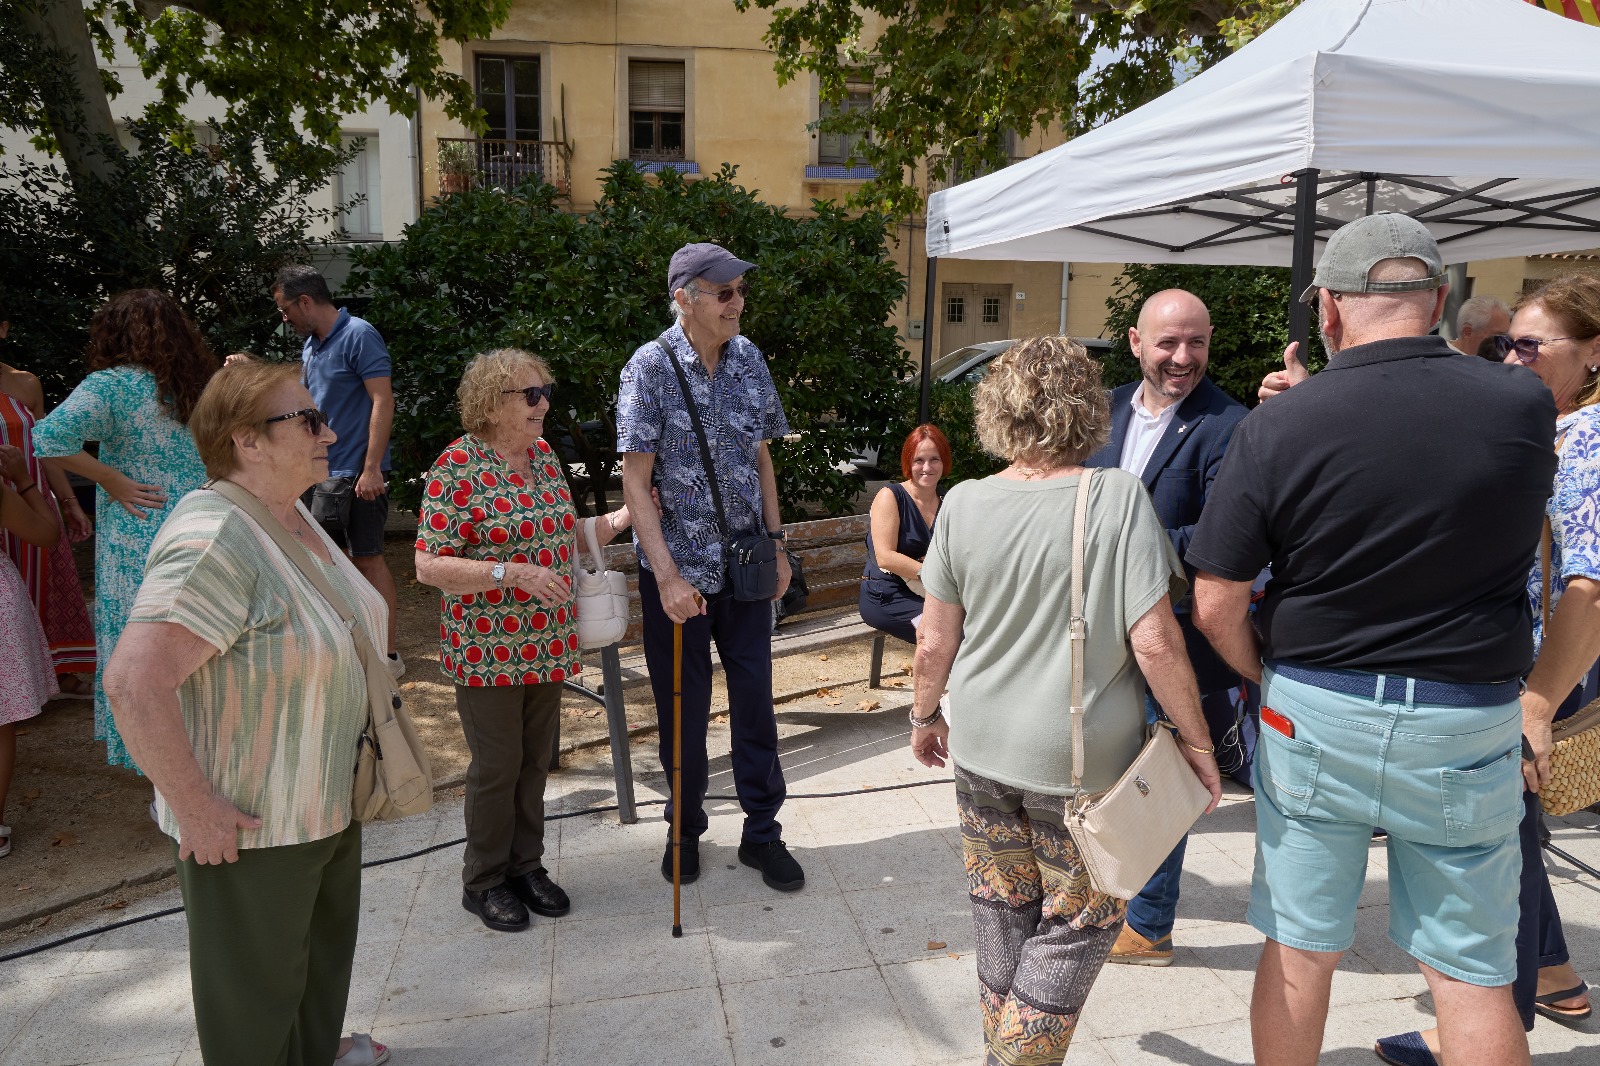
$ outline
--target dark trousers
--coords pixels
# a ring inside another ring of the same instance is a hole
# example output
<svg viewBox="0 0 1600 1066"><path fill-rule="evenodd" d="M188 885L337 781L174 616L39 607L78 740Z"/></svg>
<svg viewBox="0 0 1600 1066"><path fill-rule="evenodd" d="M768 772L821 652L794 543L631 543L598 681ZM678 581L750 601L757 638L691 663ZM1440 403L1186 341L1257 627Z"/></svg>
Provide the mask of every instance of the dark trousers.
<svg viewBox="0 0 1600 1066"><path fill-rule="evenodd" d="M775 819L787 793L778 756L777 731L772 699L771 602L737 602L726 587L706 599L706 613L683 624L682 709L682 831L684 838L698 838L709 824L703 805L708 783L707 732L712 688L711 641L715 641L726 679L732 736L731 758L735 789L745 816L743 840L756 844L779 839L782 825ZM661 763L670 789L673 764L673 624L662 608L658 587L651 571L639 569L644 651L658 715ZM670 799L663 816L670 822L673 811Z"/></svg>
<svg viewBox="0 0 1600 1066"><path fill-rule="evenodd" d="M1536 1014L1534 1007L1539 968L1566 964L1570 959L1559 912L1551 888L1542 853L1543 823L1542 808L1536 793L1524 792L1524 815L1519 824L1522 866L1519 888L1519 918L1516 941L1517 972L1513 984L1513 998L1526 1030L1532 1031ZM1589 693L1586 685L1579 685L1556 711L1555 720L1567 718L1582 708Z"/></svg>
<svg viewBox="0 0 1600 1066"><path fill-rule="evenodd" d="M1180 894L1180 883L1187 842L1185 834L1144 887L1128 904L1127 922L1136 932L1153 942L1172 935ZM1238 724L1238 735L1230 737L1238 717L1231 690L1202 694L1201 704L1213 741L1222 756L1225 746L1247 778L1253 761L1255 729L1252 717L1248 713ZM1146 695L1147 722L1153 725L1161 714L1160 709L1153 697ZM1250 701L1250 712L1257 714L1260 700L1258 690Z"/></svg>
<svg viewBox="0 0 1600 1066"><path fill-rule="evenodd" d="M464 854L463 879L465 888L478 893L501 884L509 877L543 869L544 796L555 734L560 722L561 682L543 684L490 687L455 686L456 704L471 757L465 783L466 844Z"/></svg>
<svg viewBox="0 0 1600 1066"><path fill-rule="evenodd" d="M354 822L342 834L305 844L240 850L238 862L200 866L191 859L175 863L189 934L191 982L201 1052L204 1062L232 1066L327 1066L336 1058L350 986L360 911L361 826Z"/></svg>

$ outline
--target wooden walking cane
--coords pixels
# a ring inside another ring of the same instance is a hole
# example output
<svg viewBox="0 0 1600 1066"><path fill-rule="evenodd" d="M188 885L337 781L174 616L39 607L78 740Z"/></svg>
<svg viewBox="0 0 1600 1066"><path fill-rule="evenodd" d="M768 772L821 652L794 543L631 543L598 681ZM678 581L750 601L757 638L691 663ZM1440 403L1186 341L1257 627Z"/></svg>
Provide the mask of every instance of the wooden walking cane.
<svg viewBox="0 0 1600 1066"><path fill-rule="evenodd" d="M673 938L682 938L680 903L681 891L681 775L682 740L681 735L682 695L683 623L674 622L673 731L672 824Z"/></svg>

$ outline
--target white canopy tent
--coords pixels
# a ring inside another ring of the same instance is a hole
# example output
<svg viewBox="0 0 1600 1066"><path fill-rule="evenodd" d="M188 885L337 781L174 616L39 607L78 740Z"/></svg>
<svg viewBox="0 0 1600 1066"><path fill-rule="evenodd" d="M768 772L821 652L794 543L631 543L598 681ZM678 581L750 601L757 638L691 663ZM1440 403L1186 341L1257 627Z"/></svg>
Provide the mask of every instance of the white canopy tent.
<svg viewBox="0 0 1600 1066"><path fill-rule="evenodd" d="M1316 242L1353 217L1381 210L1405 211L1429 225L1450 262L1600 246L1600 31L1516 0L1309 0L1239 52L1128 115L1052 150L929 197L927 255L962 259L1292 265L1296 290L1308 283ZM1307 313L1295 304L1290 336L1305 340Z"/></svg>

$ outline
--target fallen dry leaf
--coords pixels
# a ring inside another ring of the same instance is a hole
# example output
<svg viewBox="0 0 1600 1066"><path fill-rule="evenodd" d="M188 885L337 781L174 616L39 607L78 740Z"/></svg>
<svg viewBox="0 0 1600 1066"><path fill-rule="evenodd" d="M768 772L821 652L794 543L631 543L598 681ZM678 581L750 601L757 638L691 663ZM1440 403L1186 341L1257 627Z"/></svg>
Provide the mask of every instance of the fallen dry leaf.
<svg viewBox="0 0 1600 1066"><path fill-rule="evenodd" d="M907 674L912 674L914 667L914 661L910 659L905 659L901 661L900 667L901 671Z"/></svg>
<svg viewBox="0 0 1600 1066"><path fill-rule="evenodd" d="M873 700L862 700L857 705L858 709L865 712L875 710L880 707L879 701Z"/></svg>
<svg viewBox="0 0 1600 1066"><path fill-rule="evenodd" d="M907 687L907 682L902 679L888 679L881 682L882 686L886 688L903 689Z"/></svg>
<svg viewBox="0 0 1600 1066"><path fill-rule="evenodd" d="M832 680L830 675L820 675L815 679L819 682L824 682Z"/></svg>
<svg viewBox="0 0 1600 1066"><path fill-rule="evenodd" d="M42 794L42 789L38 788L29 788L22 793L22 797L27 800L31 800L39 798ZM94 798L102 798L100 795ZM110 795L108 793L103 795Z"/></svg>
<svg viewBox="0 0 1600 1066"><path fill-rule="evenodd" d="M826 705L836 707L842 705L843 701L842 699L830 699L826 701Z"/></svg>
<svg viewBox="0 0 1600 1066"><path fill-rule="evenodd" d="M946 948L947 946L946 942L929 940L927 943L927 950L941 950Z"/></svg>
<svg viewBox="0 0 1600 1066"><path fill-rule="evenodd" d="M18 727L15 731L15 736L19 737L28 735L29 731L26 727Z"/></svg>
<svg viewBox="0 0 1600 1066"><path fill-rule="evenodd" d="M103 910L122 910L128 907L128 901L124 899L118 899L108 904L101 908Z"/></svg>
<svg viewBox="0 0 1600 1066"><path fill-rule="evenodd" d="M31 886L26 884L18 885L16 891L20 892L24 892L29 890Z"/></svg>
<svg viewBox="0 0 1600 1066"><path fill-rule="evenodd" d="M114 793L110 791L105 791L94 794L92 798L98 800L103 800L111 798Z"/></svg>
<svg viewBox="0 0 1600 1066"><path fill-rule="evenodd" d="M816 692L816 696L824 698L829 698L833 696L833 694L829 689L825 688L819 688Z"/></svg>
<svg viewBox="0 0 1600 1066"><path fill-rule="evenodd" d="M950 952L946 952L947 956L952 959L959 960L960 956L958 953Z"/></svg>
<svg viewBox="0 0 1600 1066"><path fill-rule="evenodd" d="M81 842L75 834L67 831L57 832L52 841L52 846L57 847L68 847L75 846Z"/></svg>
<svg viewBox="0 0 1600 1066"><path fill-rule="evenodd" d="M829 657L827 654L819 654L819 661L828 661Z"/></svg>

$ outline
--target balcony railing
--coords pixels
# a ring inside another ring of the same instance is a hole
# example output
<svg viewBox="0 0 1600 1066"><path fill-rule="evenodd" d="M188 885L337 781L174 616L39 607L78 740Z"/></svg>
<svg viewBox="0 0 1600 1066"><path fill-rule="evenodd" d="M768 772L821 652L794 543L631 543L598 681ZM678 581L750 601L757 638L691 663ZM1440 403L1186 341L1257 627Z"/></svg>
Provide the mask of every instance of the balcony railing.
<svg viewBox="0 0 1600 1066"><path fill-rule="evenodd" d="M439 137L441 185L448 191L451 184L464 184L505 190L529 180L538 180L555 187L561 196L570 196L571 149L565 142L549 141ZM447 169L446 162L451 153L464 153L470 168L469 181L450 181L460 171ZM446 147L458 145L464 148Z"/></svg>

